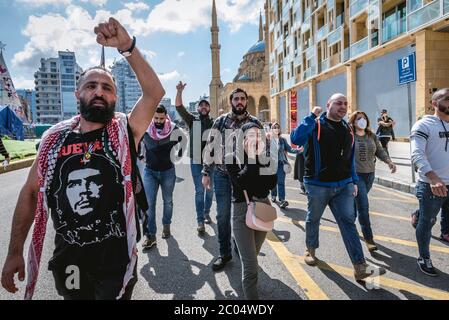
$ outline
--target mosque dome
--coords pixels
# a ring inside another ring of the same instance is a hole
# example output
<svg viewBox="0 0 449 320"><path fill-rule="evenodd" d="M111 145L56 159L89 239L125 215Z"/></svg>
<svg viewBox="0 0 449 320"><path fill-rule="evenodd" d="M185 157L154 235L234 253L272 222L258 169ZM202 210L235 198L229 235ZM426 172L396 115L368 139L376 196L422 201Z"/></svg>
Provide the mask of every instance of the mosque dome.
<svg viewBox="0 0 449 320"><path fill-rule="evenodd" d="M261 52L265 52L265 41L261 40L263 41L259 41L250 48L247 53L248 54Z"/></svg>

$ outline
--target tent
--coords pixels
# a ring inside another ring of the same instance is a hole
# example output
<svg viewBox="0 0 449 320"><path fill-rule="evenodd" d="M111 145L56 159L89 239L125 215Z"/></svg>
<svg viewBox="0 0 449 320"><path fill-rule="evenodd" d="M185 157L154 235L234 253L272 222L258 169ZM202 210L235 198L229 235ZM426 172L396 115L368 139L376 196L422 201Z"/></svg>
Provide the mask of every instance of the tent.
<svg viewBox="0 0 449 320"><path fill-rule="evenodd" d="M24 135L23 124L19 117L15 114L16 113L7 106L0 106L0 135L6 135L13 139L18 140L24 140Z"/></svg>

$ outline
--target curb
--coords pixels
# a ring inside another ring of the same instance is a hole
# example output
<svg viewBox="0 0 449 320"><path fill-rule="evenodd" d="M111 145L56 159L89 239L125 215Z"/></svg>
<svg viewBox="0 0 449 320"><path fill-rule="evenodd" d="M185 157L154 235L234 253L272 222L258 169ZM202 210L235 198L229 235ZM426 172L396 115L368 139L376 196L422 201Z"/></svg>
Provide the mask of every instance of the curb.
<svg viewBox="0 0 449 320"><path fill-rule="evenodd" d="M374 183L379 184L379 185L399 191L415 195L415 184L408 184L404 182L399 182L391 179L380 177L375 177Z"/></svg>
<svg viewBox="0 0 449 320"><path fill-rule="evenodd" d="M30 158L32 159L21 160L11 163L5 168L0 167L0 174L2 174L29 167L31 167L35 159L36 158Z"/></svg>

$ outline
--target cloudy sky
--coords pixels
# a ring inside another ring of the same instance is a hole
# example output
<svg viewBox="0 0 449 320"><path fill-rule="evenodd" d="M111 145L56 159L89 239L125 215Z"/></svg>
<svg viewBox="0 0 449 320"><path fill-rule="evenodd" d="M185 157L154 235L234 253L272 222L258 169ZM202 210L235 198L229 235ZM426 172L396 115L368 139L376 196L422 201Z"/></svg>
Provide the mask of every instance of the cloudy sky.
<svg viewBox="0 0 449 320"><path fill-rule="evenodd" d="M82 68L98 65L100 57L100 48L96 43L93 31L95 25L111 16L115 17L128 29L130 34L137 36L137 45L147 56L150 63L159 74L169 97L174 99L176 82L180 80L188 83L185 94L186 102L197 100L201 94L208 94L211 75L211 59L210 48L211 0L29 0L0 0L0 41L7 45L4 55L16 88L34 88L34 73L38 67L41 58L56 57L58 51L70 50L75 51L77 60ZM258 39L258 16L263 7L264 0L216 0L220 30L222 79L224 83L232 81L244 54ZM114 49L106 48L107 65L120 57Z"/></svg>

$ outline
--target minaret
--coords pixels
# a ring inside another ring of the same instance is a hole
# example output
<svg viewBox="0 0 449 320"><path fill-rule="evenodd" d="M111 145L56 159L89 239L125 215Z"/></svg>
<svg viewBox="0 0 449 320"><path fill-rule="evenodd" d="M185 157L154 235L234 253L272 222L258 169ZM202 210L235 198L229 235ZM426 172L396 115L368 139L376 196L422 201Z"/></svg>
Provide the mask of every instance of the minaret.
<svg viewBox="0 0 449 320"><path fill-rule="evenodd" d="M259 29L259 41L263 41L264 39L264 33L263 26L262 17L262 13L260 12Z"/></svg>
<svg viewBox="0 0 449 320"><path fill-rule="evenodd" d="M218 115L219 103L219 98L223 85L220 74L220 46L218 37L219 35L219 31L215 0L213 0L212 11L212 25L211 29L212 41L211 45L212 63L212 79L210 83L210 95L211 113L214 118Z"/></svg>

